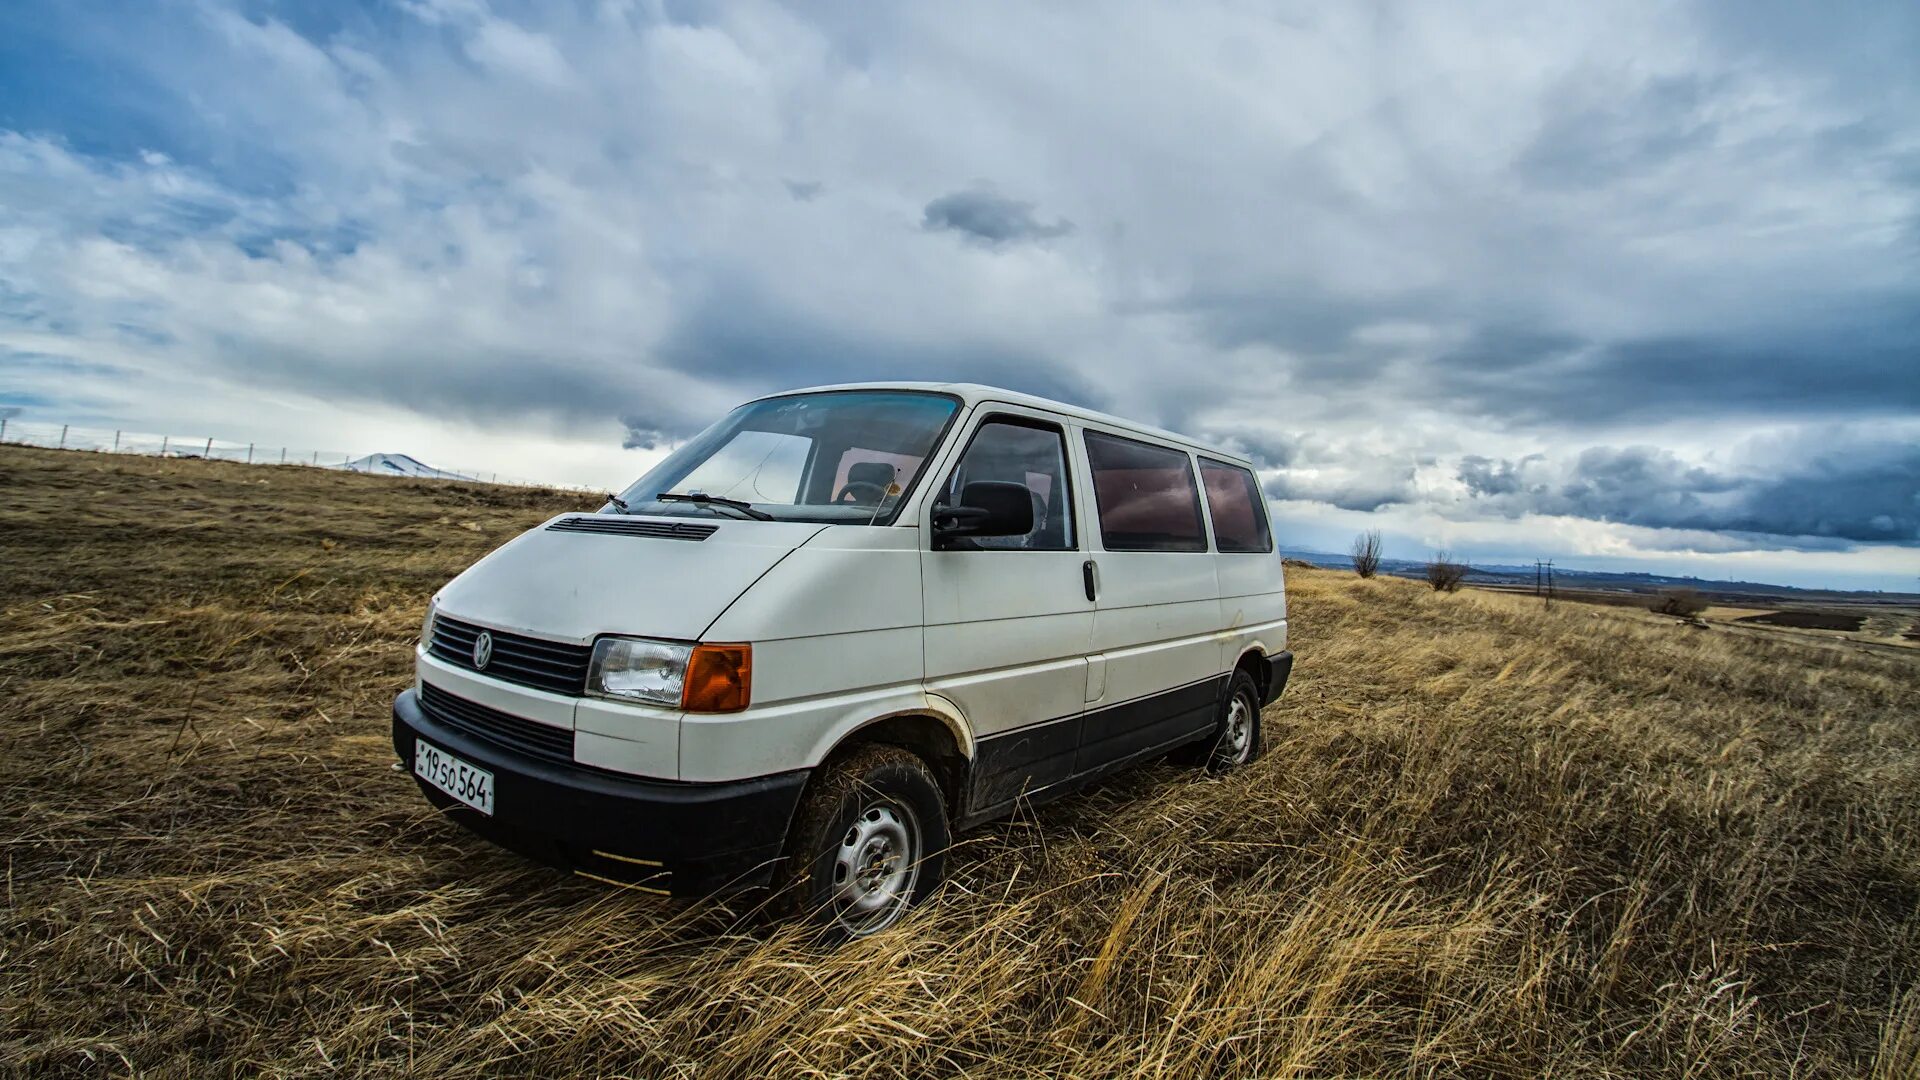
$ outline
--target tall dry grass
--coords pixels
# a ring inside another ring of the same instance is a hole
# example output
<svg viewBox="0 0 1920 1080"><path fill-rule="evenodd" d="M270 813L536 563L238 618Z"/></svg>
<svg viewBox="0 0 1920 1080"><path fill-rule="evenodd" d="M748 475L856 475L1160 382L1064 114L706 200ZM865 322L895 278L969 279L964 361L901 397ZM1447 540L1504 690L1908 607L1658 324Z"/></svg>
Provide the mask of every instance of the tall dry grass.
<svg viewBox="0 0 1920 1080"><path fill-rule="evenodd" d="M0 780L8 922L0 953L0 1069L18 1073L766 1076L944 1074L1065 1077L1240 1075L1920 1076L1920 685L1912 662L1662 626L1619 612L1307 571L1291 574L1298 671L1285 697L1266 712L1267 757L1223 781L1159 765L964 838L947 895L888 933L832 953L740 921L722 904L681 907L531 867L439 821L392 762L384 728L426 593L478 554L576 497L313 473L0 449Z"/></svg>

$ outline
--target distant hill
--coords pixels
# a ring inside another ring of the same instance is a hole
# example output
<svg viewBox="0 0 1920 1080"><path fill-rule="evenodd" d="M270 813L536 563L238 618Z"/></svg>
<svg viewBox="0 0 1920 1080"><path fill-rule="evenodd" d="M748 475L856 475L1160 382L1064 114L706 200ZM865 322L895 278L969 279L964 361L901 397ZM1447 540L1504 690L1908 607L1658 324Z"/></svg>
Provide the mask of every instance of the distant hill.
<svg viewBox="0 0 1920 1080"><path fill-rule="evenodd" d="M371 474L413 478L425 478L475 481L475 477L434 468L404 454L388 453L375 453L337 465L329 465L324 467Z"/></svg>
<svg viewBox="0 0 1920 1080"><path fill-rule="evenodd" d="M1552 573L1556 588L1635 593L1649 593L1668 588L1691 588L1718 598L1756 597L1786 598L1806 601L1843 600L1854 603L1880 603L1910 605L1920 601L1920 594L1811 589L1757 582L1717 580L1633 572L1610 572L1575 569L1556 565ZM1536 571L1534 565L1473 564L1465 580L1468 584L1533 587ZM1330 568L1351 569L1352 561L1349 555L1282 547L1282 555ZM1381 572L1398 577L1424 578L1425 560L1381 559Z"/></svg>

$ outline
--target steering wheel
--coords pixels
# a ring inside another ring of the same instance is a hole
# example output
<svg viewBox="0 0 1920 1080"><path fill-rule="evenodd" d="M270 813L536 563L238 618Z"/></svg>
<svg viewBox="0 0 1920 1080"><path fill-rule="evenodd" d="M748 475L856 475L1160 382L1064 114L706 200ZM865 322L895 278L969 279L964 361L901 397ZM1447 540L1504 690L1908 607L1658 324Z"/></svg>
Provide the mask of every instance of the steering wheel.
<svg viewBox="0 0 1920 1080"><path fill-rule="evenodd" d="M833 500L836 503L844 503L849 501L848 497L853 496L852 502L856 505L878 505L888 494L887 488L879 484L856 480L848 480ZM862 501L861 493L871 492L871 502Z"/></svg>

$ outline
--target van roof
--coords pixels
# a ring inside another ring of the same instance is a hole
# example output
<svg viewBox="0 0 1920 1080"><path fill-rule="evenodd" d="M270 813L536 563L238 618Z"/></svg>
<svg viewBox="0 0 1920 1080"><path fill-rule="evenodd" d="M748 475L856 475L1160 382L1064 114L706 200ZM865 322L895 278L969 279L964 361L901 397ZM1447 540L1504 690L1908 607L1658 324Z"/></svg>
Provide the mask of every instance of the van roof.
<svg viewBox="0 0 1920 1080"><path fill-rule="evenodd" d="M1206 455L1254 468L1248 456L1196 440L1190 437L1113 415L1034 395L982 384L954 382L863 382L799 388L765 395L757 400L827 391L864 390L899 390L938 392L958 396L969 406L984 402L999 402L1036 408L1144 434L1183 446Z"/></svg>

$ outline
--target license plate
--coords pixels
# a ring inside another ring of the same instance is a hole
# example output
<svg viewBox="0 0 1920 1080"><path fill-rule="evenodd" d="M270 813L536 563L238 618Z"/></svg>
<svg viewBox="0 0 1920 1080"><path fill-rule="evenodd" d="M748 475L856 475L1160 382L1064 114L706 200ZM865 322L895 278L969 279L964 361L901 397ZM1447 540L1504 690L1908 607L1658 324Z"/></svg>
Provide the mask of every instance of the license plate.
<svg viewBox="0 0 1920 1080"><path fill-rule="evenodd" d="M494 813L494 777L490 771L477 767L421 739L416 739L414 772L426 781L464 804L490 816Z"/></svg>

